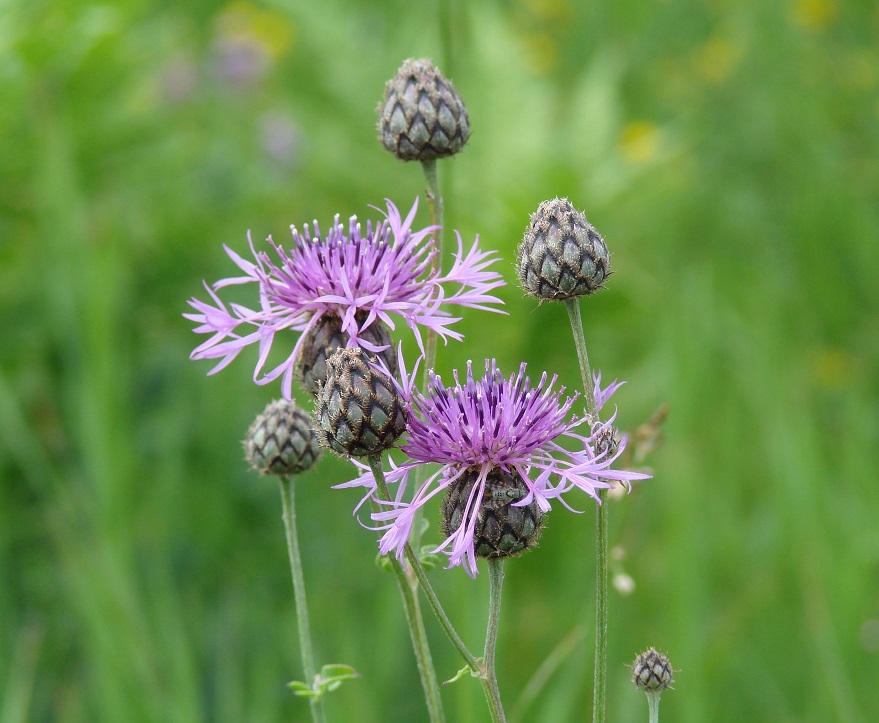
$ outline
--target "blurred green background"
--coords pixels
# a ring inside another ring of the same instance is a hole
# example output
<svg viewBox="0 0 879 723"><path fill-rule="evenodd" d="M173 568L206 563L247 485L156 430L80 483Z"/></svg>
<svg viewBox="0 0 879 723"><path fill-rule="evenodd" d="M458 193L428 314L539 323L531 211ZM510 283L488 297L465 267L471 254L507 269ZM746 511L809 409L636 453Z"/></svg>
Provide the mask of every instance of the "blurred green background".
<svg viewBox="0 0 879 723"><path fill-rule="evenodd" d="M386 196L405 209L424 188L420 167L397 162L375 141L375 112L384 84L406 57L432 56L468 103L473 133L465 152L441 166L449 227L500 252L508 317L469 312L459 326L467 341L440 349L440 372L492 355L510 372L525 360L534 374L554 371L572 391L579 377L564 308L521 299L513 270L514 249L540 200L567 195L608 240L615 270L607 290L582 303L591 361L609 377L629 380L616 398L622 427L637 428L664 402L671 407L662 447L648 459L656 477L610 507L615 582L635 581L633 592L610 591L609 721L645 720L646 706L624 667L649 644L668 653L679 672L675 691L663 697L663 719L680 721L879 721L879 363L879 10L868 0L569 2L558 0L426 3L338 0L232 4L2 0L0 24L0 721L274 721L307 719L307 706L284 687L301 672L277 485L247 470L238 440L278 388L252 385L253 352L216 376L186 358L199 339L181 315L202 284L236 272L221 244L246 251L246 232L284 240L290 224L353 215L373 219ZM296 484L318 662L346 662L364 674L329 697L328 716L335 721L417 721L426 717L393 579L375 568L375 537L350 517L358 493L331 490L352 468L330 458ZM585 498L582 516L555 509L538 550L509 564L498 655L501 687L511 718L520 721L585 721L591 708L594 514ZM478 651L484 631L488 576L438 569L430 575L465 639ZM486 721L480 686L467 678L443 690L449 721ZM450 679L462 664L428 618L438 675ZM531 677L551 654L561 662L535 696Z"/></svg>

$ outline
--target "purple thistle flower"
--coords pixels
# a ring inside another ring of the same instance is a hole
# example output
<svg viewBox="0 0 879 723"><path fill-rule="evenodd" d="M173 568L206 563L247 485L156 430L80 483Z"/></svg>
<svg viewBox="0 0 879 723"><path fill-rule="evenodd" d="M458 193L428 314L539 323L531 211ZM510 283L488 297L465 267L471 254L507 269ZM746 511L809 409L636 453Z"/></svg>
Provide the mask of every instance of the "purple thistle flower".
<svg viewBox="0 0 879 723"><path fill-rule="evenodd" d="M387 349L360 337L371 325L383 323L394 330L393 316L402 317L422 348L421 328L436 332L441 338L460 340L463 336L449 327L460 319L446 310L447 304L499 312L489 305L504 303L489 292L505 284L500 275L487 269L495 261L494 252L478 249L478 236L466 254L460 234L452 268L443 276L431 266L437 252L431 235L439 228L434 225L414 232L412 227L418 204L417 198L405 220L389 199L384 220L374 226L368 221L365 236L355 217L350 218L347 236L337 214L330 232L323 238L315 221L313 236L307 223L302 234L291 226L294 245L289 252L268 238L278 258L273 261L268 252L256 251L247 234L255 262L244 259L227 246L225 251L245 275L223 279L206 288L213 302L190 299L189 304L198 312L183 315L198 324L194 332L212 335L192 352L190 359L220 359L209 375L227 366L246 346L257 344L260 352L253 379L258 384L266 384L283 375L282 393L290 398L294 370L306 335L326 316L338 316L350 347L360 347L373 353ZM222 287L257 282L259 289L259 309L253 309L237 304L225 305L217 293ZM262 373L276 333L287 330L303 333L287 359L268 372ZM444 285L458 286L449 294Z"/></svg>
<svg viewBox="0 0 879 723"><path fill-rule="evenodd" d="M514 496L513 508L537 504L540 516L550 509L550 501L575 488L598 500L597 490L612 487L614 481L627 483L650 475L610 468L625 446L625 438L615 448L598 443L606 436L612 422L595 422L588 438L572 431L588 420L567 416L579 395L560 400L565 389L552 390L556 377L548 381L545 372L536 387L532 387L523 362L518 373L505 380L493 360L485 362L486 374L476 381L469 361L464 385L453 371L455 386L446 389L439 376L433 374L427 394L411 391L408 439L401 447L411 460L398 466L392 463L386 482L399 484L394 500L380 502L390 508L371 515L384 533L379 543L382 555L393 551L402 560L416 511L435 496L466 479L475 477L458 526L435 551L446 551L450 567L462 564L473 578L477 573L474 537L478 514L486 494L495 494L495 486L485 487L490 474L501 472L522 481L524 494ZM410 471L423 463L437 463L442 466L416 490L410 503L403 500ZM366 465L359 465L365 474L338 487L365 486L374 497L375 481ZM603 405L621 384L612 384L602 391L599 376L595 378L596 395ZM561 437L574 441L574 452L560 446Z"/></svg>

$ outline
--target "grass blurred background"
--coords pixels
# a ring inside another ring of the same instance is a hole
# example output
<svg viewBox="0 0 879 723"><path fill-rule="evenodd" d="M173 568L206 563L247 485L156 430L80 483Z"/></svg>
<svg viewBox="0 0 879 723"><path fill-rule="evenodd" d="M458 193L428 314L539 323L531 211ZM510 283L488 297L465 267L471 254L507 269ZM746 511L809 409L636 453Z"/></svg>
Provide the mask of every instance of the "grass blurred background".
<svg viewBox="0 0 879 723"><path fill-rule="evenodd" d="M466 3L358 2L176 3L3 0L0 20L0 721L277 721L307 719L307 706L283 687L301 674L277 486L246 469L238 440L277 389L253 386L251 353L215 377L186 357L199 340L181 315L202 284L235 272L221 244L245 251L247 234L287 239L289 223L372 216L387 196L406 209L424 186L419 166L396 162L375 140L374 115L384 84L406 57L433 57L467 102L474 134L463 154L441 165L449 226L501 253L508 317L469 313L460 325L467 341L440 350L439 371L494 355L504 368L556 372L572 391L579 379L564 308L522 300L512 268L513 250L540 200L567 195L608 240L615 271L607 290L582 303L591 361L609 377L629 380L616 398L623 427L636 427L664 402L671 406L662 448L649 459L656 477L611 507L611 544L626 553L614 570L635 580L631 594L611 593L608 720L645 720L646 705L624 666L650 644L668 653L679 672L676 690L663 697L663 718L680 721L879 721L879 388L879 12L873 2L850 0L603 2L544 0ZM331 721L423 721L424 708L393 580L374 566L374 537L350 517L357 493L329 489L351 470L330 458L296 484L318 663L348 662L364 674L328 698ZM584 516L555 510L538 550L508 565L498 670L506 704L519 721L584 721L591 710L594 514L586 499ZM472 581L458 569L430 573L450 615L474 650L482 647L488 575ZM449 721L485 721L480 687L467 678L443 690ZM568 654L535 699L529 697L528 679L560 644ZM438 673L448 679L462 664L428 618Z"/></svg>

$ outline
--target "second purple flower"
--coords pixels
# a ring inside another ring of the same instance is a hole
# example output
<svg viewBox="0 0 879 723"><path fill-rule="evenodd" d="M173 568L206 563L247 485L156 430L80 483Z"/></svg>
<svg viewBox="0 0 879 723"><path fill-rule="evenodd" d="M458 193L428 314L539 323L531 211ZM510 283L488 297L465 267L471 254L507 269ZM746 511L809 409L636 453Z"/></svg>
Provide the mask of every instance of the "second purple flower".
<svg viewBox="0 0 879 723"><path fill-rule="evenodd" d="M380 551L402 557L418 509L439 493L447 493L443 502L443 527L447 538L435 551L446 551L450 566L463 565L470 576L476 576L476 557L511 557L535 545L544 514L550 509L550 499L558 498L575 488L598 500L597 490L612 487L615 481L626 484L649 475L611 468L625 446L625 437L617 444L608 442L613 436L612 420L602 422L568 416L578 395L562 400L563 389L552 390L556 378L548 379L545 373L533 388L522 364L517 374L504 378L494 362L487 359L483 378L476 380L470 363L463 384L454 371L454 386L446 387L434 373L427 394L406 390L410 406L408 441L400 447L411 460L399 466L393 465L386 482L399 484L393 501L377 500L388 508L372 515L385 532L380 541ZM410 471L424 463L438 463L441 467L415 491L411 502L403 501ZM367 470L362 476L336 487L364 486L374 493L375 481ZM621 384L614 383L602 390L596 377L596 396L602 406ZM588 421L591 425L587 436L573 430ZM560 444L566 437L572 450Z"/></svg>

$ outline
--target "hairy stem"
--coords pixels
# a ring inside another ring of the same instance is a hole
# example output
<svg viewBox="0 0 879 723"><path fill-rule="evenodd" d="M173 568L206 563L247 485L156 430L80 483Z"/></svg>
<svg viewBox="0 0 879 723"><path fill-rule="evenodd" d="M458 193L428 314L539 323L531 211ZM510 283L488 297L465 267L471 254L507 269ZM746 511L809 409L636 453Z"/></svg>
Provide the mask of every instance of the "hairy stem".
<svg viewBox="0 0 879 723"><path fill-rule="evenodd" d="M294 591L295 604L297 616L298 634L302 661L306 682L310 685L314 685L316 672L310 630L303 571L299 548L295 509L294 482L291 477L284 475L279 478L287 545ZM308 697L314 723L324 723L326 720L321 697Z"/></svg>
<svg viewBox="0 0 879 723"><path fill-rule="evenodd" d="M596 513L596 617L593 716L593 723L604 723L606 706L607 629L608 625L608 528L607 489L598 490L599 502ZM579 299L574 298L565 302L571 325L583 383L585 404L590 424L597 421L597 415L593 380L588 358L580 311Z"/></svg>
<svg viewBox="0 0 879 723"><path fill-rule="evenodd" d="M439 723L445 720L439 688L416 591L417 585L413 585L409 577L399 561L393 555L388 558L397 581L411 638L431 723ZM384 480L381 455L369 455L368 461L377 482L381 479L379 489L382 499L389 499L387 487ZM378 507L377 503L373 502L374 509Z"/></svg>
<svg viewBox="0 0 879 723"><path fill-rule="evenodd" d="M487 683L485 690L487 700L494 723L504 723L506 719L504 713L498 685L495 667L495 657L504 575L504 560L500 558L488 558L489 580L489 608L484 657L484 666Z"/></svg>

